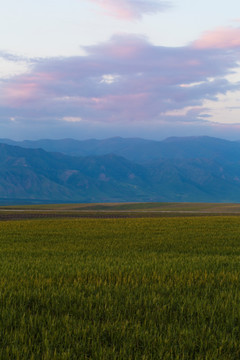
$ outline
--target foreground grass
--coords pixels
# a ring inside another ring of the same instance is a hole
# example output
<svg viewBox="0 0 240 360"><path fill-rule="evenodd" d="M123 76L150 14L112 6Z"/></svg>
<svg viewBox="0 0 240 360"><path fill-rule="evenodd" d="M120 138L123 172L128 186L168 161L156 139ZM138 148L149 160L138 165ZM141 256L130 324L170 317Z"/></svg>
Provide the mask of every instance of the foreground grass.
<svg viewBox="0 0 240 360"><path fill-rule="evenodd" d="M112 359L240 359L240 217L199 217L193 218L125 219L80 219L20 221L0 223L0 359Z"/></svg>

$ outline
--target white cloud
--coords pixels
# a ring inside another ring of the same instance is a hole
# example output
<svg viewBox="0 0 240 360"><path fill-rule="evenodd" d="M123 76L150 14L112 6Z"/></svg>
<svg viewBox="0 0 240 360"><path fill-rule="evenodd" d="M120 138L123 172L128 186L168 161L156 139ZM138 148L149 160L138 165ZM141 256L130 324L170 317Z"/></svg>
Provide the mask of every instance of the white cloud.
<svg viewBox="0 0 240 360"><path fill-rule="evenodd" d="M74 123L81 122L82 120L82 118L80 117L66 116L62 118L62 120L67 122Z"/></svg>

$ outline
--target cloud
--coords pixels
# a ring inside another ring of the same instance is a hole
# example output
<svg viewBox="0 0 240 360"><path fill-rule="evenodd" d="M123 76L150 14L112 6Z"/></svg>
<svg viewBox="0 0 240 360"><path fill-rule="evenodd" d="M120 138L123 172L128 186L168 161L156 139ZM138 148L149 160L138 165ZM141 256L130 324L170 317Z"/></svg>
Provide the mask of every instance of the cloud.
<svg viewBox="0 0 240 360"><path fill-rule="evenodd" d="M204 49L236 49L236 48L240 49L240 28L227 27L221 27L212 31L208 31L203 34L201 38L194 42L193 45L195 48Z"/></svg>
<svg viewBox="0 0 240 360"><path fill-rule="evenodd" d="M170 3L168 1L158 0L89 0L95 3L101 7L107 15L117 18L126 20L139 19L145 14L149 14L158 12L162 12L170 7Z"/></svg>
<svg viewBox="0 0 240 360"><path fill-rule="evenodd" d="M2 58L6 60L15 62L24 60L25 61L27 60L21 56L9 53L4 51L0 51L0 58Z"/></svg>
<svg viewBox="0 0 240 360"><path fill-rule="evenodd" d="M44 122L47 127L50 122L56 123L60 119L71 126L75 124L117 124L144 123L197 122L207 122L209 112L203 105L206 100L218 101L218 96L239 90L240 83L233 83L225 77L232 73L238 67L239 51L232 38L232 46L227 49L220 47L198 46L205 35L195 43L182 47L166 47L153 45L145 37L129 35L118 35L106 42L98 45L85 47L86 55L70 57L37 59L27 73L0 80L0 97L1 117L12 118Z"/></svg>
<svg viewBox="0 0 240 360"><path fill-rule="evenodd" d="M19 74L24 73L29 69L27 68L31 65L31 61L30 59L26 59L20 56L15 55L1 51L0 52L0 78L5 78Z"/></svg>

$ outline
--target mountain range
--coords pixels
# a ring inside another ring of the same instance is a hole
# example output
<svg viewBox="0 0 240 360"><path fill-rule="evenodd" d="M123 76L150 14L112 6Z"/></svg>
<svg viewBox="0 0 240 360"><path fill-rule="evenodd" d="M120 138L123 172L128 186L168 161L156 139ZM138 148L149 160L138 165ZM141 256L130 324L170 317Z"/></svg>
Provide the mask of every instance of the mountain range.
<svg viewBox="0 0 240 360"><path fill-rule="evenodd" d="M136 138L128 139L117 137L103 140L92 139L81 141L71 139L55 140L22 141L18 142L7 139L0 139L0 198L2 203L33 202L114 202L143 201L218 202L240 202L240 142L207 137L169 138L163 141L155 141Z"/></svg>

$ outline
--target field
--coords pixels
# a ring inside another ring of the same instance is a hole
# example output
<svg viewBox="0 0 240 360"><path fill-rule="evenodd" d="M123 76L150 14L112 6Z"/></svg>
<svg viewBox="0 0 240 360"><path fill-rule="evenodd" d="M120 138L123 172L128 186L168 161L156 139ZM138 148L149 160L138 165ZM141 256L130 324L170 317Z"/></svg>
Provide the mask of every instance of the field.
<svg viewBox="0 0 240 360"><path fill-rule="evenodd" d="M192 217L122 218L82 218L42 219L0 222L0 297L1 315L0 359L99 359L104 360L123 359L240 359L240 216L197 216Z"/></svg>

